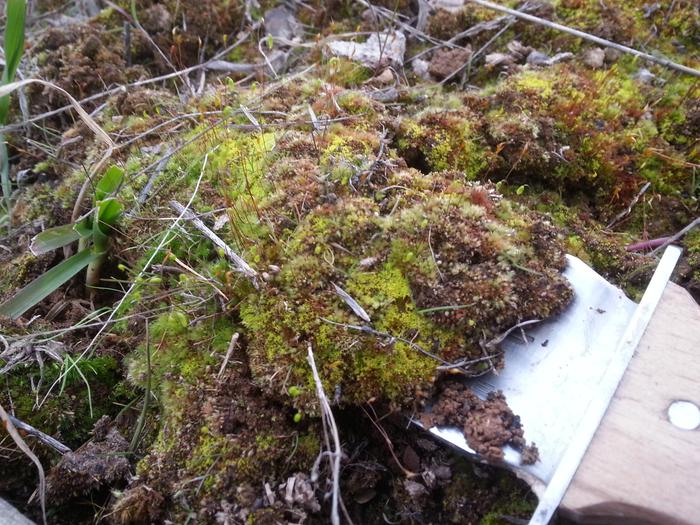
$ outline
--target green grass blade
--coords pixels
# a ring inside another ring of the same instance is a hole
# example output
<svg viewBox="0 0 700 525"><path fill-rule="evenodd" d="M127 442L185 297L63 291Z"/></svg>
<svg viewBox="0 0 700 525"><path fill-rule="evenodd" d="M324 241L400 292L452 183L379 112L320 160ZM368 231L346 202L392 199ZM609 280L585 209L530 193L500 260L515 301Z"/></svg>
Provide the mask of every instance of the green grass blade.
<svg viewBox="0 0 700 525"><path fill-rule="evenodd" d="M7 5L7 16L4 40L5 62L6 63L2 78L2 83L6 84L13 81L24 50L24 46L26 6L26 0L8 0ZM5 124L9 107L9 97L2 97L0 100L0 124Z"/></svg>
<svg viewBox="0 0 700 525"><path fill-rule="evenodd" d="M89 250L85 250L65 260L36 279L0 306L0 315L16 319L65 283L83 269L98 258L100 254L95 254Z"/></svg>
<svg viewBox="0 0 700 525"><path fill-rule="evenodd" d="M2 190L3 200L3 207L8 216L8 220L10 220L10 215L11 209L10 205L11 189L11 184L9 172L9 162L7 146L5 142L4 135L0 134L0 182Z"/></svg>
<svg viewBox="0 0 700 525"><path fill-rule="evenodd" d="M65 225L48 229L36 235L32 240L29 247L31 252L37 256L49 252L78 240L82 236L72 223Z"/></svg>

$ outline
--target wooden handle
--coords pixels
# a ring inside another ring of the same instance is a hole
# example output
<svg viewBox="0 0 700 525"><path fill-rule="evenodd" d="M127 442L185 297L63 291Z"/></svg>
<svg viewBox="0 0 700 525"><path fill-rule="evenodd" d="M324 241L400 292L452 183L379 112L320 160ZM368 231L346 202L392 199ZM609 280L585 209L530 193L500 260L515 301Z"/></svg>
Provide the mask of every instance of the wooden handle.
<svg viewBox="0 0 700 525"><path fill-rule="evenodd" d="M668 408L674 401L683 400L700 406L700 308L687 291L673 283L669 283L620 384L601 424L559 508L563 516L581 523L677 524L681 525L700 524L700 428L681 430L668 421Z"/></svg>

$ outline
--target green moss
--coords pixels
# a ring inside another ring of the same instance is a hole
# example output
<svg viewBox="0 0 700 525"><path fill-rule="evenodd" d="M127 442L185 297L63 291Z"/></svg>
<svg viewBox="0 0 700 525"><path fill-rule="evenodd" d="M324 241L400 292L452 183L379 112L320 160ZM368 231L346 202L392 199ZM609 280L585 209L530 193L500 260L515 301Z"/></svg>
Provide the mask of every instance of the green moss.
<svg viewBox="0 0 700 525"><path fill-rule="evenodd" d="M535 283L527 278L535 267L549 273L554 287L562 286L557 275L541 265L547 257L548 263L562 264L561 254L553 244L546 254L528 246L532 218L519 212L481 186L465 188L462 173L433 174L429 181L415 171L401 172L384 184L404 187L405 203L398 206L387 204L389 214L383 215L373 198L348 195L310 209L294 228L275 232L282 249L268 252L270 259L261 259L260 264L272 264L281 269L267 285L244 299L240 309L242 321L251 337L249 348L253 376L262 388L305 412L316 412L314 385L305 356L309 343L313 349L326 392L341 392L340 401L355 404L377 397L401 404L411 403L419 391L431 385L439 362L425 355L425 351L438 353L442 359L451 360L481 353L479 340L514 324L513 304L521 304L520 315L532 308L532 316L552 314L569 297L565 288L559 288L559 298L553 302L526 301L520 294ZM372 336L342 328L343 323L357 326L361 322L333 290L331 283L337 283L368 312L374 329L400 339ZM260 207L261 215L274 224L281 211L273 199L269 207ZM298 396L287 396L288 385L299 385ZM437 194L422 190L423 186L441 188ZM483 261L478 266L469 266L472 258Z"/></svg>
<svg viewBox="0 0 700 525"><path fill-rule="evenodd" d="M36 366L17 368L7 375L7 388L2 395L3 406L13 406L16 417L54 437L71 447L77 447L87 440L96 421L104 415L114 416L121 408L116 404L128 401L133 394L129 388L118 387L121 380L121 371L118 363L113 357L99 356L77 361L76 367L71 370L59 381L59 385L40 407L36 406L37 399L41 399L46 393L44 389L58 379L65 368L54 362L47 362L42 373ZM33 391L43 374L42 387L39 391Z"/></svg>
<svg viewBox="0 0 700 525"><path fill-rule="evenodd" d="M418 166L425 164L425 168L431 171L457 170L463 172L468 181L476 179L487 165L488 155L479 142L479 138L474 130L475 117L464 110L453 110L451 111L429 111L423 114L419 120L407 119L402 122L399 131L397 142L400 152Z"/></svg>
<svg viewBox="0 0 700 525"><path fill-rule="evenodd" d="M338 57L332 57L321 65L321 75L329 82L333 84L349 88L358 86L371 78L373 74L372 70L353 61Z"/></svg>

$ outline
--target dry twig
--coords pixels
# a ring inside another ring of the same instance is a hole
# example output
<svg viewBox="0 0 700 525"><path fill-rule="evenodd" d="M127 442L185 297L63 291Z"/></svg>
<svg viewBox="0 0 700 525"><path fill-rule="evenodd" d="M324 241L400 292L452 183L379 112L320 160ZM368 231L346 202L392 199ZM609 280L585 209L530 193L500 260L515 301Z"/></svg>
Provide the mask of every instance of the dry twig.
<svg viewBox="0 0 700 525"><path fill-rule="evenodd" d="M654 255L665 248L669 245L683 237L685 235L700 223L700 217L696 217L694 220L678 232L675 234L669 237L659 246L652 251L649 255Z"/></svg>
<svg viewBox="0 0 700 525"><path fill-rule="evenodd" d="M196 214L186 208L176 201L171 201L170 206L179 213L184 218L192 223L198 230L218 247L223 250L226 256L235 266L238 271L251 280L251 281L257 288L257 280L258 272L248 265L249 264L237 254L215 233L210 229L198 218Z"/></svg>
<svg viewBox="0 0 700 525"><path fill-rule="evenodd" d="M332 492L331 523L334 525L340 525L340 517L338 512L340 496L340 464L342 452L337 426L329 403L324 391L321 379L318 373L311 344L309 343L308 348L307 359L311 368L316 387L316 391L322 415L322 422L327 451L329 455L331 464L333 489ZM328 434L329 430L333 441L333 451L331 451Z"/></svg>

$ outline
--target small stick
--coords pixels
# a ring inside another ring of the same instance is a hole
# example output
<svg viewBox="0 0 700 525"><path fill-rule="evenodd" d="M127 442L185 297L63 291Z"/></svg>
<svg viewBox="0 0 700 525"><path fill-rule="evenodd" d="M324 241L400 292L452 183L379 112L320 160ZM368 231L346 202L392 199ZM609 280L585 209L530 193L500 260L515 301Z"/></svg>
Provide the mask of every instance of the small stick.
<svg viewBox="0 0 700 525"><path fill-rule="evenodd" d="M9 418L17 429L21 430L34 437L39 441L48 446L49 446L61 454L65 454L72 451L71 449L57 440L32 426L20 420L13 416L8 414Z"/></svg>
<svg viewBox="0 0 700 525"><path fill-rule="evenodd" d="M231 339L223 362L217 375L217 379L220 379L223 374L235 348L237 344L239 337L239 333L237 332L233 334Z"/></svg>
<svg viewBox="0 0 700 525"><path fill-rule="evenodd" d="M236 266L237 270L250 279L253 284L257 287L257 280L258 272L251 267L238 255L217 235L210 229L192 212L176 201L171 201L170 204L172 208L182 215L181 216L191 222L197 229L217 246L222 249L229 260Z"/></svg>
<svg viewBox="0 0 700 525"><path fill-rule="evenodd" d="M618 215L605 227L609 229L629 214L631 213L632 209L643 195L648 190L652 183L646 182L639 192L634 198L628 207L623 211L618 214Z"/></svg>
<svg viewBox="0 0 700 525"><path fill-rule="evenodd" d="M496 4L486 0L466 0L472 3L497 11L508 14L527 21L553 29L570 34L579 38L586 40L630 54L661 65L693 76L700 77L700 71L674 62L670 60L652 55L584 32L528 14Z"/></svg>
<svg viewBox="0 0 700 525"><path fill-rule="evenodd" d="M646 250L650 250L659 246L669 239L669 237L662 237L658 238L631 244L625 247L626 251L631 252L636 252Z"/></svg>
<svg viewBox="0 0 700 525"><path fill-rule="evenodd" d="M681 238L699 224L700 224L700 217L697 217L690 223L681 230L672 236L667 238L663 243L652 251L649 255L654 255L669 245Z"/></svg>

